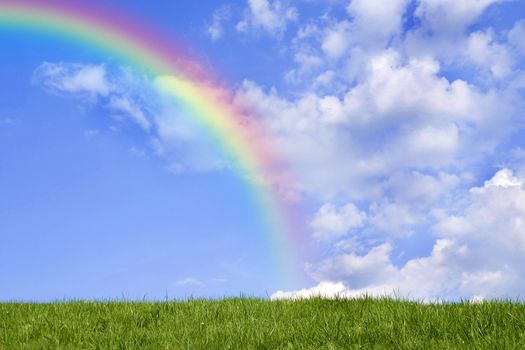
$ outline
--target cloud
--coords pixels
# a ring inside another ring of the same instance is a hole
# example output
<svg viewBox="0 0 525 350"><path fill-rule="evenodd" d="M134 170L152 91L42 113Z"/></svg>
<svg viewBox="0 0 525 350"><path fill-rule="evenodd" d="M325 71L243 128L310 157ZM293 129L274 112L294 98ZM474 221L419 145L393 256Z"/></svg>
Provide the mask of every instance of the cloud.
<svg viewBox="0 0 525 350"><path fill-rule="evenodd" d="M150 130L151 124L146 115L146 110L151 107L142 102L148 98L142 95L148 88L142 90L135 85L145 83L126 68L119 69L115 74L111 74L104 65L69 63L62 62L56 63L44 62L33 72L33 83L42 86L53 93L68 94L82 98L91 104L99 103L117 116L129 119L146 131Z"/></svg>
<svg viewBox="0 0 525 350"><path fill-rule="evenodd" d="M148 156L146 150L139 148L135 146L132 146L129 150L130 153L139 158L146 159L144 158L148 158Z"/></svg>
<svg viewBox="0 0 525 350"><path fill-rule="evenodd" d="M351 18L334 22L325 29L322 37L321 46L325 54L331 59L338 59L350 53L350 49L357 46L371 49L382 48L394 37L400 36L402 29L402 20L408 0L394 0L386 2L379 0L352 0L347 7L347 11Z"/></svg>
<svg viewBox="0 0 525 350"><path fill-rule="evenodd" d="M410 237L413 233L413 227L419 223L418 213L413 212L413 210L410 205L383 200L383 201L373 203L370 207L369 230L382 232L388 235L399 237Z"/></svg>
<svg viewBox="0 0 525 350"><path fill-rule="evenodd" d="M402 23L403 15L410 0L392 0L387 2L380 0L352 0L347 7L347 11L353 19L353 36L358 38L359 44L367 46L371 44L383 46L394 36L401 34L402 28Z"/></svg>
<svg viewBox="0 0 525 350"><path fill-rule="evenodd" d="M468 43L467 54L471 60L482 68L488 70L495 77L499 79L504 78L511 74L514 65L512 53L510 51L508 46L503 44L498 44L495 40L493 31L489 30L484 32L478 31L469 35Z"/></svg>
<svg viewBox="0 0 525 350"><path fill-rule="evenodd" d="M354 204L350 203L338 207L328 202L321 207L312 220L311 225L314 230L314 238L322 240L337 238L345 235L351 229L362 227L364 222L366 219L366 214L360 211Z"/></svg>
<svg viewBox="0 0 525 350"><path fill-rule="evenodd" d="M509 42L514 46L515 46L518 51L522 56L522 57L525 56L525 20L520 20L515 23L515 24L513 28L509 31L508 36Z"/></svg>
<svg viewBox="0 0 525 350"><path fill-rule="evenodd" d="M486 34L492 31L491 27L478 30L476 34L469 32L470 28L488 8L507 0L463 0L459 1L447 0L420 0L413 16L420 24L405 34L406 38L403 45L409 54L414 57L432 57L439 60L445 65L460 71L468 70L469 66L473 64L481 66L486 70L492 68L492 72L498 75L506 74L506 70L509 62L505 47L499 46L492 37L488 38ZM494 61L496 57L503 59L501 63Z"/></svg>
<svg viewBox="0 0 525 350"><path fill-rule="evenodd" d="M372 285L381 284L385 284L391 281L394 281L398 272L390 261L389 256L391 249L391 245L387 243L372 248L365 255L360 255L353 253L340 254L325 260L316 266L312 273L315 278L328 281L343 281L349 284L353 289L360 289Z"/></svg>
<svg viewBox="0 0 525 350"><path fill-rule="evenodd" d="M400 299L404 299L403 295L399 295L390 285L380 285L373 287L361 289L349 289L344 283L340 282L335 283L331 282L320 282L317 286L310 288L306 288L296 291L287 292L285 291L277 291L270 296L271 300L297 300L314 298L335 299L344 299L375 298L384 298L384 297ZM484 299L480 296L472 299L475 302L480 302ZM429 300L420 300L426 302L432 302ZM431 300L435 302L440 300Z"/></svg>
<svg viewBox="0 0 525 350"><path fill-rule="evenodd" d="M327 31L322 42L322 48L326 55L331 58L335 59L339 58L345 54L350 47L351 43L351 26L350 22L346 21L341 21L332 28Z"/></svg>
<svg viewBox="0 0 525 350"><path fill-rule="evenodd" d="M440 35L456 35L466 30L468 26L475 22L478 17L491 5L505 0L420 0L415 12L415 16L419 17L423 23L423 25L434 33Z"/></svg>
<svg viewBox="0 0 525 350"><path fill-rule="evenodd" d="M227 6L221 6L213 13L212 20L210 24L206 28L206 34L210 37L213 42L221 38L224 34L224 22L230 19L231 15L231 9Z"/></svg>
<svg viewBox="0 0 525 350"><path fill-rule="evenodd" d="M132 101L128 98L120 96L112 96L109 100L108 107L113 110L117 111L122 112L129 116L139 125L145 130L147 131L151 128L151 124L144 114L144 112Z"/></svg>
<svg viewBox="0 0 525 350"><path fill-rule="evenodd" d="M418 171L403 171L391 175L384 183L385 191L389 193L400 202L410 202L427 203L438 200L461 183L461 178L457 175L440 172L435 175L426 174Z"/></svg>
<svg viewBox="0 0 525 350"><path fill-rule="evenodd" d="M338 299L342 298L349 299L358 298L366 296L375 296L377 297L390 295L390 291L379 288L374 290L370 289L361 291L357 290L350 290L341 282L334 283L330 282L322 282L312 288L307 288L292 292L278 291L271 295L271 300L296 300L314 298Z"/></svg>
<svg viewBox="0 0 525 350"><path fill-rule="evenodd" d="M33 83L42 86L50 92L78 98L91 107L100 107L112 117L113 122L122 123L127 121L129 126L138 126L143 132L147 143L134 146L146 157L152 154L163 158L167 163L166 168L170 173L177 174L186 171L211 171L229 166L229 162L206 136L195 122L190 112L181 105L159 85L159 80L173 78L167 77L147 78L127 67L108 67L104 65L69 63L54 63L44 62L34 72Z"/></svg>
<svg viewBox="0 0 525 350"><path fill-rule="evenodd" d="M112 87L106 76L106 68L102 65L89 65L66 63L56 63L44 62L36 69L33 75L33 83L43 86L52 92L59 93L67 93L85 95L90 98L94 99L100 96L104 97L108 95Z"/></svg>
<svg viewBox="0 0 525 350"><path fill-rule="evenodd" d="M277 35L282 34L286 29L288 23L296 21L298 17L298 13L296 7L287 6L279 0L248 0L248 6L243 20L239 22L236 27L238 31L245 32L251 29L262 29L270 34Z"/></svg>
<svg viewBox="0 0 525 350"><path fill-rule="evenodd" d="M177 281L176 284L180 286L192 286L203 287L204 285L199 279L191 277L189 277Z"/></svg>
<svg viewBox="0 0 525 350"><path fill-rule="evenodd" d="M462 205L452 212L440 218L433 228L437 236L432 251L428 256L410 259L398 268L392 262L392 245L385 243L371 248L363 254L349 253L337 254L329 257L312 268L312 275L321 282L317 287L296 292L279 292L273 295L274 298L290 298L315 295L319 291L328 290L327 295L339 294L346 297L366 294L398 296L426 300L469 298L487 298L522 297L525 292L525 268L522 263L522 258L525 251L525 190L523 186L523 179L517 177L508 169L502 169L480 187L472 187L459 201Z"/></svg>
<svg viewBox="0 0 525 350"><path fill-rule="evenodd" d="M424 171L440 172L452 167L461 168L463 160L475 153L479 155L489 154L514 126L513 119L517 114L516 105L504 91L490 90L484 91L461 79L451 81L441 76L439 63L431 59L404 59L394 48L372 54L366 64L362 65L361 80L356 84L347 83L345 90L336 94L312 91L300 93L293 98L284 98L274 89L266 90L251 81L245 81L238 91L239 100L257 115L264 116L265 122L275 136L276 141L296 170L300 188L323 200L339 194L353 195L353 199L373 198L381 196L383 184L378 180L409 169Z"/></svg>

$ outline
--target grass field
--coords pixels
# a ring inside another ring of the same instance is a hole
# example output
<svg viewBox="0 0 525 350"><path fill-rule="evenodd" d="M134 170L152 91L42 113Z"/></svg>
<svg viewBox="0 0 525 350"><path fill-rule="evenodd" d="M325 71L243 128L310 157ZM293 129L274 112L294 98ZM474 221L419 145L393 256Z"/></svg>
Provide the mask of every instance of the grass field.
<svg viewBox="0 0 525 350"><path fill-rule="evenodd" d="M42 304L6 303L0 305L0 349L292 349L525 349L525 304L507 302L440 304L429 305L385 299L335 300L269 301L254 299L235 298L215 301L191 300L180 302L77 302Z"/></svg>

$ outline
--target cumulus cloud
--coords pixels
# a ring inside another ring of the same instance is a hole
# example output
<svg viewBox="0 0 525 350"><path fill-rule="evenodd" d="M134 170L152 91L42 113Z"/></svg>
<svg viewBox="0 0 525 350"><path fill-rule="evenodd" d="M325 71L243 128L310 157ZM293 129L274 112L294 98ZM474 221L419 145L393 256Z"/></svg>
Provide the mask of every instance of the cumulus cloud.
<svg viewBox="0 0 525 350"><path fill-rule="evenodd" d="M351 19L345 19L334 22L323 31L321 46L325 54L332 59L338 59L348 54L351 48L357 46L369 49L382 48L387 44L390 39L401 34L402 28L402 19L408 0L395 0L386 2L379 0L352 0L346 8Z"/></svg>
<svg viewBox="0 0 525 350"><path fill-rule="evenodd" d="M407 204L391 202L385 200L383 201L373 203L370 207L369 230L381 232L390 235L400 237L407 237L413 235L413 227L419 223L420 221L418 213L414 212L410 205Z"/></svg>
<svg viewBox="0 0 525 350"><path fill-rule="evenodd" d="M358 84L348 85L345 93L334 95L308 91L292 99L281 97L275 89L266 90L252 82L246 81L238 91L239 98L256 114L263 116L275 136L280 148L285 152L297 171L301 188L321 198L326 198L343 193L356 199L380 197L383 185L378 178L391 176L410 168L425 171L439 172L448 167L461 167L463 160L474 152L480 155L489 153L513 127L513 116L517 113L514 105L501 91L483 91L472 84L460 79L451 81L441 76L439 62L429 59L403 59L399 52L390 49L372 55L367 63L362 66L362 79Z"/></svg>
<svg viewBox="0 0 525 350"><path fill-rule="evenodd" d="M332 91L346 89L341 85L339 80L355 80L362 72L362 66L366 64L371 55L389 46L391 42L400 42L403 32L403 18L406 10L407 0L395 0L386 2L374 0L370 1L354 0L349 2L346 8L348 16L341 18L331 17L325 14L315 21L310 21L301 26L292 42L295 57L298 67L291 69L285 74L288 82L312 84L305 78L318 78L320 83L313 85L321 89L327 88ZM330 76L329 84L325 83ZM334 75L339 79L333 79Z"/></svg>
<svg viewBox="0 0 525 350"><path fill-rule="evenodd" d="M468 56L474 63L491 72L493 76L500 79L505 77L512 73L512 69L514 64L512 54L507 45L500 44L495 41L494 34L491 30L483 32L478 31L471 34L468 40Z"/></svg>
<svg viewBox="0 0 525 350"><path fill-rule="evenodd" d="M327 31L323 39L322 44L322 48L326 55L332 58L339 58L345 54L348 50L351 44L351 31L351 25L349 21L341 21L332 28Z"/></svg>
<svg viewBox="0 0 525 350"><path fill-rule="evenodd" d="M323 261L315 268L313 274L317 279L337 282L343 281L349 284L352 288L359 289L372 285L385 284L396 279L397 270L390 261L389 256L391 249L391 245L387 243L374 247L364 255L360 255L353 253L349 253L337 255Z"/></svg>
<svg viewBox="0 0 525 350"><path fill-rule="evenodd" d="M248 0L248 7L246 11L244 19L238 23L236 27L238 31L243 32L253 29L264 29L267 33L275 35L283 33L286 29L288 23L296 21L298 17L298 13L295 7L288 6L279 0Z"/></svg>
<svg viewBox="0 0 525 350"><path fill-rule="evenodd" d="M490 6L494 6L506 0L464 0L458 1L420 0L414 14L420 24L405 34L406 38L403 45L407 52L414 57L432 57L439 60L445 65L460 70L464 70L473 64L481 67L499 79L503 75L508 74L512 60L506 46L502 46L494 36L491 27L486 27L473 33L471 28Z"/></svg>
<svg viewBox="0 0 525 350"><path fill-rule="evenodd" d="M322 206L316 214L311 224L311 225L314 230L314 238L319 239L331 239L343 236L351 229L362 227L364 222L366 219L366 214L360 211L352 202L339 207L329 203Z"/></svg>
<svg viewBox="0 0 525 350"><path fill-rule="evenodd" d="M332 283L334 282L321 282L320 284L312 288L306 288L296 291L289 292L283 291L277 291L271 295L271 300L297 300L315 298L338 299L350 299L366 297L392 297L391 289L387 287L380 287L372 289L372 288L360 290L353 289L353 290L348 289L342 282Z"/></svg>
<svg viewBox="0 0 525 350"><path fill-rule="evenodd" d="M387 2L380 0L352 0L347 7L347 11L353 19L354 31L353 35L359 38L361 45L374 44L385 45L389 39L401 33L402 29L402 18L409 0L392 0Z"/></svg>
<svg viewBox="0 0 525 350"><path fill-rule="evenodd" d="M392 248L390 244L383 244L373 247L364 254L346 253L328 257L314 268L312 273L314 277L322 282L316 287L295 292L276 292L273 298L284 298L307 297L325 293L329 296L337 295L345 297L364 295L383 295L398 296L426 300L469 298L485 298L522 297L525 292L525 269L522 263L522 257L525 252L525 192L522 179L517 177L508 169L502 169L480 187L473 187L459 200L461 207L440 218L433 228L437 236L432 250L428 256L410 259L399 268L392 263Z"/></svg>
<svg viewBox="0 0 525 350"><path fill-rule="evenodd" d="M457 175L440 172L435 175L426 174L418 171L405 171L393 174L385 182L385 191L401 202L411 202L416 201L425 204L439 199L460 184L461 178Z"/></svg>
<svg viewBox="0 0 525 350"><path fill-rule="evenodd" d="M418 5L415 11L415 15L421 19L426 27L434 33L441 35L455 35L466 30L468 26L475 22L478 17L491 5L505 0L420 0Z"/></svg>

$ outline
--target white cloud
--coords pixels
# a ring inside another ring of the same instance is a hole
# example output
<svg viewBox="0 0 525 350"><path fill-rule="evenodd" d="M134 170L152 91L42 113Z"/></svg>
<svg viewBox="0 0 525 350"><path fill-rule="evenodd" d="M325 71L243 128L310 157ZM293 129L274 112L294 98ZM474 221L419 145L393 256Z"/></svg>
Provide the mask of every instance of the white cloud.
<svg viewBox="0 0 525 350"><path fill-rule="evenodd" d="M349 19L336 20L332 18L324 18L318 22L325 25L309 23L302 27L297 34L294 43L299 53L315 56L312 51L316 51L319 46L323 53L332 63L345 59L350 59L351 63L360 64L355 61L362 61L357 53L363 53L362 49L371 52L385 48L391 40L398 40L402 32L402 19L409 0L394 0L385 2L380 0L352 0L347 7ZM324 68L331 63L325 62Z"/></svg>
<svg viewBox="0 0 525 350"><path fill-rule="evenodd" d="M412 160L412 164L420 166L430 166L434 167L449 163L454 160L456 153L459 148L459 130L456 124L451 123L450 125L436 127L434 126L426 126L416 130L407 133L405 142L400 142L400 156L404 154L407 160Z"/></svg>
<svg viewBox="0 0 525 350"><path fill-rule="evenodd" d="M421 22L420 26L408 31L403 45L410 56L415 57L431 57L440 61L445 65L463 70L473 64L484 66L488 64L488 70L492 70L497 76L506 74L508 59L500 46L492 42L484 44L482 37L475 35L469 38L470 34L470 28L489 7L505 0L420 0L413 15ZM502 58L504 62L499 63L493 60L497 57ZM485 28L479 32L490 31L490 28Z"/></svg>
<svg viewBox="0 0 525 350"><path fill-rule="evenodd" d="M356 46L367 48L383 48L392 38L400 35L402 27L402 18L409 0L392 0L387 2L380 0L352 0L346 8L351 18L334 22L325 28L321 41L321 47L325 54L331 59L337 59L350 56L351 49ZM303 33L308 32L310 36L320 29L310 27L309 31L306 31L307 27L298 35L298 40L309 37Z"/></svg>
<svg viewBox="0 0 525 350"><path fill-rule="evenodd" d="M352 299L366 297L376 297L393 296L389 286L380 286L373 288L358 290L355 289L351 290L346 287L344 283L340 282L335 283L329 282L321 282L316 287L302 289L298 291L289 292L281 291L277 291L271 295L271 300L297 300L313 298L338 299Z"/></svg>
<svg viewBox="0 0 525 350"><path fill-rule="evenodd" d="M237 30L243 32L252 29L256 29L260 28L271 34L280 34L284 32L288 24L288 23L296 21L298 17L298 13L295 7L286 6L279 0L248 0L248 7L244 19L237 24Z"/></svg>
<svg viewBox="0 0 525 350"><path fill-rule="evenodd" d="M468 26L472 24L490 5L503 1L504 0L419 0L415 13L432 32L441 35L456 35L466 30Z"/></svg>
<svg viewBox="0 0 525 350"><path fill-rule="evenodd" d="M346 54L351 44L352 35L351 30L351 26L350 22L346 21L341 21L332 28L328 30L324 37L322 44L322 48L328 57L336 59Z"/></svg>
<svg viewBox="0 0 525 350"><path fill-rule="evenodd" d="M106 110L116 122L129 121L142 129L149 140L148 144L135 146L146 156L151 153L161 157L167 162L167 171L177 174L187 170L194 171L207 171L223 168L229 165L228 161L195 123L189 112L161 88L159 81L171 80L171 77L159 77L151 79L142 76L128 68L122 67L109 68L103 65L89 65L69 63L49 63L45 62L35 70L33 82L55 93L65 94L78 97L92 105L97 104ZM219 99L227 97L215 96Z"/></svg>
<svg viewBox="0 0 525 350"><path fill-rule="evenodd" d="M413 171L409 172L401 172L393 174L385 183L385 187L387 192L391 193L393 197L402 202L411 202L416 201L419 203L426 203L434 201L447 194L452 189L456 187L461 182L460 178L456 175L440 172L437 175L425 174L418 171Z"/></svg>
<svg viewBox="0 0 525 350"><path fill-rule="evenodd" d="M350 203L338 207L330 203L327 203L322 206L316 214L311 223L311 225L314 230L314 238L323 240L337 238L345 235L351 229L362 227L366 218L366 214L360 211L354 204Z"/></svg>
<svg viewBox="0 0 525 350"><path fill-rule="evenodd" d="M493 178L485 182L484 187L481 189L474 188L472 191L477 192L481 191L482 192L488 188L497 187L505 188L514 187L522 187L522 181L514 176L512 171L508 169L503 169L498 171Z"/></svg>
<svg viewBox="0 0 525 350"><path fill-rule="evenodd" d="M140 107L136 105L133 101L126 97L118 96L111 96L108 103L108 108L118 112L122 112L133 120L146 131L147 131L151 128L151 124Z"/></svg>
<svg viewBox="0 0 525 350"><path fill-rule="evenodd" d="M129 150L130 153L139 158L145 159L148 158L148 154L146 150L135 146L131 146Z"/></svg>
<svg viewBox="0 0 525 350"><path fill-rule="evenodd" d="M146 93L148 87L146 82L140 81L127 69L123 68L116 74L110 74L104 65L97 65L70 63L54 63L44 62L35 71L33 75L33 83L40 85L54 93L71 94L75 96L86 97L88 102L92 104L99 102L112 112L116 113L116 119L130 119L147 132L152 126L145 112L148 108L144 102L147 98L140 93ZM134 87L139 84L147 85L142 89Z"/></svg>
<svg viewBox="0 0 525 350"><path fill-rule="evenodd" d="M389 50L371 57L367 69L367 74L364 81L349 92L344 100L350 111L358 115L357 121L368 123L375 119L385 122L387 118L393 117L400 121L407 118L411 118L415 125L421 125L418 121L427 122L424 127L430 127L429 123L436 123L438 118L444 121L461 121L468 119L473 121L483 116L482 110L476 110L478 100L482 99L474 87L461 80L450 81L438 76L441 67L437 61L429 59L414 59L404 62L400 54L393 50Z"/></svg>
<svg viewBox="0 0 525 350"><path fill-rule="evenodd" d="M394 202L383 201L371 205L369 217L369 230L375 232L381 232L391 236L402 237L407 237L413 235L413 226L417 225L420 221L418 217L418 213L413 212L412 208L408 205Z"/></svg>
<svg viewBox="0 0 525 350"><path fill-rule="evenodd" d="M244 82L238 92L238 99L257 115L263 116L275 136L276 141L296 170L300 188L324 200L338 193L351 194L354 199L380 197L382 184L373 177L389 177L408 168L426 171L430 168L438 172L450 167L462 168L463 159L475 153L481 156L492 151L513 126L512 119L516 112L516 106L497 91L480 91L477 87L462 80L450 81L440 75L440 64L433 59L413 59L405 61L399 53L390 49L371 56L362 68L362 80L357 85L348 85L342 96L311 92L306 92L295 98L287 99L280 96L275 89L265 90L251 82Z"/></svg>
<svg viewBox="0 0 525 350"><path fill-rule="evenodd" d="M385 243L381 245L374 247L364 255L360 255L353 253L347 253L334 256L326 259L317 265L312 273L314 277L320 280L333 281L342 281L346 283L353 289L358 289L372 285L385 284L395 280L398 272L389 259L391 248L390 244Z"/></svg>
<svg viewBox="0 0 525 350"><path fill-rule="evenodd" d="M295 299L305 299L318 297L327 298L340 298L347 289L342 282L335 283L329 282L321 282L318 286L311 288L292 292L278 291L272 294L271 297L272 300Z"/></svg>
<svg viewBox="0 0 525 350"><path fill-rule="evenodd" d="M520 21L516 22L514 26L508 34L508 38L511 44L514 45L519 52L522 56L525 56L525 20L518 20Z"/></svg>
<svg viewBox="0 0 525 350"><path fill-rule="evenodd" d="M402 17L410 0L392 0L388 1L378 0L351 0L347 8L348 13L352 16L355 29L353 35L359 39L361 45L374 44L385 45L390 38L400 34L402 29Z"/></svg>
<svg viewBox="0 0 525 350"><path fill-rule="evenodd" d="M335 72L332 70L328 70L318 75L315 82L316 84L316 86L327 86L333 81L335 76ZM332 101L335 101L333 98Z"/></svg>
<svg viewBox="0 0 525 350"><path fill-rule="evenodd" d="M106 68L102 65L90 65L63 63L55 63L43 62L35 71L33 77L33 83L42 85L53 92L64 93L69 93L87 95L91 100L100 96L104 97L108 95L112 87L106 76Z"/></svg>
<svg viewBox="0 0 525 350"><path fill-rule="evenodd" d="M347 253L332 255L311 268L313 276L321 282L316 288L289 293L281 292L274 294L274 298L292 298L298 295L309 296L327 288L337 294L351 297L360 294L379 294L427 300L467 298L483 298L522 297L525 292L525 268L522 262L525 246L525 192L522 179L515 177L509 169L502 169L480 187L475 187L466 192L463 198L459 200L461 206L452 213L441 218L434 229L438 236L431 253L425 257L409 259L401 268L394 266L391 259L391 245L385 244L374 247L364 254Z"/></svg>
<svg viewBox="0 0 525 350"><path fill-rule="evenodd" d="M220 39L224 34L224 22L230 19L231 15L231 9L227 6L222 6L216 10L213 14L211 23L206 27L206 34L214 41Z"/></svg>
<svg viewBox="0 0 525 350"><path fill-rule="evenodd" d="M177 281L176 284L180 286L196 286L201 287L205 285L199 280L199 279L191 277L189 277Z"/></svg>
<svg viewBox="0 0 525 350"><path fill-rule="evenodd" d="M497 78L504 78L511 74L514 63L511 53L506 45L495 43L493 31L484 31L486 32L477 31L469 35L467 52L470 59L476 64L489 71Z"/></svg>

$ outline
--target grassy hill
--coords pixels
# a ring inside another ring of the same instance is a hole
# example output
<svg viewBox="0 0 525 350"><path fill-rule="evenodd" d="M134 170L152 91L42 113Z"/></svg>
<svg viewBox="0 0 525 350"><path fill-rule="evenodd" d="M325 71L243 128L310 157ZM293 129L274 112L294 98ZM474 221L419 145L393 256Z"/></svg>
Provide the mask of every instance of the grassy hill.
<svg viewBox="0 0 525 350"><path fill-rule="evenodd" d="M190 300L182 302L75 302L42 304L0 303L0 349L212 349L525 349L525 305L511 302L494 302L478 304L465 303L430 305L385 299L335 300L270 301L254 299L235 298L215 301L203 300Z"/></svg>

